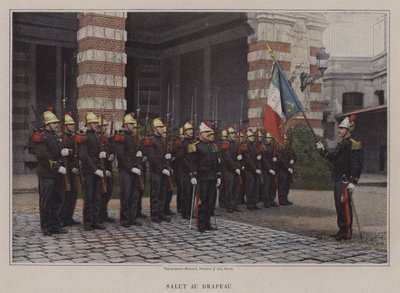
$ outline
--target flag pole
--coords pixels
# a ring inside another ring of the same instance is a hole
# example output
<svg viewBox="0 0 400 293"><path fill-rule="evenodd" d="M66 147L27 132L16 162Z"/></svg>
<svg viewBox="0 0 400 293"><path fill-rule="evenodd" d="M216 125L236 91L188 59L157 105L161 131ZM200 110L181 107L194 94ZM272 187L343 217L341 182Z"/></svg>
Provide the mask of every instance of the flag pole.
<svg viewBox="0 0 400 293"><path fill-rule="evenodd" d="M316 142L320 142L317 137L315 133L313 128L312 128L310 123L303 109L301 108L300 110L302 114L305 119L307 125L311 131L314 138ZM267 42L267 47L268 51L270 54L274 62L277 62L275 55L275 53L270 47L268 43Z"/></svg>

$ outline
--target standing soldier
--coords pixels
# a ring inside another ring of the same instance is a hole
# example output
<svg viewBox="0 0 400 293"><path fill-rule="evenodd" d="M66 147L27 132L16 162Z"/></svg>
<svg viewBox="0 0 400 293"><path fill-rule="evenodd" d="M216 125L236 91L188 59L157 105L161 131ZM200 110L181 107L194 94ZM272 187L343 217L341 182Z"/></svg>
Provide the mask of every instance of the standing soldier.
<svg viewBox="0 0 400 293"><path fill-rule="evenodd" d="M50 236L53 234L64 234L69 231L61 228L61 222L59 213L62 205L64 192L63 189L63 178L68 175L65 166L60 165L61 156L65 157L69 155L69 151L67 148L61 149L60 142L60 138L57 134L59 127L59 120L51 110L47 110L42 115L42 121L44 125L44 132L35 132L32 136L32 140L36 157L38 161L38 167L37 171L39 186L39 196L40 222L43 235Z"/></svg>
<svg viewBox="0 0 400 293"><path fill-rule="evenodd" d="M167 183L170 179L171 171L168 167L167 161L171 160L172 157L170 153L165 152L165 147L166 127L159 117L152 121L153 135L154 136L144 139L144 143L145 153L149 163L151 187L150 196L150 205L151 221L158 223L162 221L170 222L170 218L165 215L165 210L167 190Z"/></svg>
<svg viewBox="0 0 400 293"><path fill-rule="evenodd" d="M182 218L186 219L190 219L191 204L191 200L192 188L190 182L189 156L188 149L189 146L193 140L194 131L192 123L188 121L183 125L182 130L182 138L179 143L176 144L176 154L177 174L176 172L177 185L179 185L180 192L181 206L180 204L181 214ZM182 147L178 147L179 144Z"/></svg>
<svg viewBox="0 0 400 293"><path fill-rule="evenodd" d="M239 154L236 133L235 129L232 127L227 128L227 141L221 144L221 152L223 176L223 180L225 199L225 206L228 213L232 213L234 211L240 211L237 207L238 201L238 197L240 192L241 184L241 172L239 163L241 159L241 155Z"/></svg>
<svg viewBox="0 0 400 293"><path fill-rule="evenodd" d="M227 203L226 190L226 171L224 167L224 161L223 152L229 150L229 144L227 135L227 131L228 130L224 129L221 132L221 137L220 135L221 140L220 144L221 156L221 162L222 178L222 182L220 187L220 191L218 200L219 204L219 207L223 208L227 208L226 201Z"/></svg>
<svg viewBox="0 0 400 293"><path fill-rule="evenodd" d="M278 152L277 159L278 159L277 163L278 167L278 192L279 204L285 206L294 204L288 200L288 196L290 188L290 182L294 175L294 166L296 158L294 153L289 145L289 141L287 135L285 135L285 146L281 148Z"/></svg>
<svg viewBox="0 0 400 293"><path fill-rule="evenodd" d="M66 168L69 176L70 182L70 190L65 192L65 196L63 206L61 210L61 215L60 215L62 226L70 226L80 223L73 219L73 216L76 204L78 184L79 176L79 161L75 159L77 155L77 151L75 147L75 122L71 116L71 113L67 112L64 116L64 125L65 129L61 144L63 149L66 148L70 152L66 158Z"/></svg>
<svg viewBox="0 0 400 293"><path fill-rule="evenodd" d="M107 222L111 223L115 222L115 219L109 216L108 211L108 204L112 196L113 186L112 167L112 163L115 157L113 153L114 153L112 146L113 146L111 139L106 137L108 123L106 119L100 116L99 121L99 126L100 136L104 141L104 150L108 155L107 160L104 160L106 172L106 178L105 176L106 186L106 190L101 195L101 199L99 215L99 222Z"/></svg>
<svg viewBox="0 0 400 293"><path fill-rule="evenodd" d="M353 217L352 212L352 205L351 196L356 187L363 168L363 155L361 146L361 142L356 140L351 137L353 130L354 132L356 118L354 114L349 117L347 117L340 123L338 131L339 139L338 143L335 149L330 151L325 150L324 145L320 142L317 143L317 148L323 156L331 162L332 162L332 177L334 181L334 197L337 216L337 223L339 230L337 234L333 235L338 241L351 239L352 231L352 221Z"/></svg>
<svg viewBox="0 0 400 293"><path fill-rule="evenodd" d="M87 130L85 134L81 134L76 137L78 144L78 152L84 174L84 196L83 219L84 231L90 231L93 229L105 229L104 225L100 224L99 217L99 213L101 198L101 193L98 185L102 185L103 192L106 188L105 178L106 174L104 161L107 157L106 151L101 150L101 140L100 142L98 117L92 112L88 112L85 118Z"/></svg>
<svg viewBox="0 0 400 293"><path fill-rule="evenodd" d="M190 168L191 184L196 186L199 182L198 230L201 232L208 230L213 230L217 227L212 226L210 220L210 207L212 204L212 199L215 198L216 188L219 188L221 181L220 161L218 153L218 147L214 142L214 131L208 121L200 123L199 130L199 137L200 141L194 143L189 146L189 153L191 154L190 163Z"/></svg>
<svg viewBox="0 0 400 293"><path fill-rule="evenodd" d="M274 147L272 143L272 138L271 134L267 131L265 141L264 147L265 145L265 149L264 174L264 193L267 198L267 202L263 204L266 208L271 207L275 207L279 206L275 203L276 190L276 186L275 181L277 180L276 176L276 172L274 169L274 161L273 163L274 155ZM276 156L275 159L276 161Z"/></svg>
<svg viewBox="0 0 400 293"><path fill-rule="evenodd" d="M246 134L247 134L247 150L244 156L244 174L245 178L246 200L246 208L250 210L258 209L257 205L257 200L260 181L259 180L262 175L261 169L257 166L260 159L261 161L261 155L258 155L255 143L255 133L249 128Z"/></svg>
<svg viewBox="0 0 400 293"><path fill-rule="evenodd" d="M120 179L120 224L127 229L131 225L137 225L141 227L142 223L136 219L137 207L139 200L139 190L142 173L141 168L143 154L139 147L138 141L136 137L138 134L138 125L133 113L125 115L124 120L124 130L122 134L120 133L116 134L114 138L115 146L115 151L117 156Z"/></svg>

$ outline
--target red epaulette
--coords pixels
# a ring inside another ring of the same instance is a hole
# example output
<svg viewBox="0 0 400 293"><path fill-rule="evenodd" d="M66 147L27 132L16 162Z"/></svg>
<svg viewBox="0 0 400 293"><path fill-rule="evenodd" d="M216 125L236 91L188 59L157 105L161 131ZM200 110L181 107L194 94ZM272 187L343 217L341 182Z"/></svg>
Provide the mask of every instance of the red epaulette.
<svg viewBox="0 0 400 293"><path fill-rule="evenodd" d="M40 143L44 142L46 138L44 134L42 132L36 131L32 134L31 140L32 138L32 142L36 143Z"/></svg>
<svg viewBox="0 0 400 293"><path fill-rule="evenodd" d="M176 140L175 143L175 147L178 148L183 148L184 146L184 145L182 140Z"/></svg>
<svg viewBox="0 0 400 293"><path fill-rule="evenodd" d="M247 150L247 145L245 144L241 144L240 147L240 152L246 152Z"/></svg>
<svg viewBox="0 0 400 293"><path fill-rule="evenodd" d="M121 133L115 133L114 138L113 136L113 140L116 142L119 142L120 143L125 141L125 136Z"/></svg>
<svg viewBox="0 0 400 293"><path fill-rule="evenodd" d="M79 144L85 143L87 142L87 138L85 134L84 133L80 131L81 132L77 132L75 136L75 142Z"/></svg>
<svg viewBox="0 0 400 293"><path fill-rule="evenodd" d="M220 146L221 150L229 150L229 143L227 142L222 142Z"/></svg>
<svg viewBox="0 0 400 293"><path fill-rule="evenodd" d="M153 141L151 137L147 137L143 139L143 143L145 147L148 147L153 145Z"/></svg>

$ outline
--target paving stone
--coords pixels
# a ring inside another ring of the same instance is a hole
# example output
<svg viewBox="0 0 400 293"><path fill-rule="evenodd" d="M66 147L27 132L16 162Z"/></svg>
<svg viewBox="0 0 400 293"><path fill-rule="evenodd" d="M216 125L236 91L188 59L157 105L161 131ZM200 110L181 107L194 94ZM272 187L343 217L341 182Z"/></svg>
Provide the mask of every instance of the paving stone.
<svg viewBox="0 0 400 293"><path fill-rule="evenodd" d="M366 250L361 247L354 247L354 243L338 243L294 234L226 220L218 219L219 231L211 231L201 234L195 229L188 231L188 222L173 216L171 223L163 223L157 226L145 220L143 226L126 229L117 224L107 224L107 230L95 230L91 232L86 232L80 227L71 227L68 234L51 237L44 237L39 230L39 216L34 214L13 215L13 263L135 263L140 264L153 263L203 263L247 264L304 263L350 263L387 264L387 253ZM80 215L76 218L81 219Z"/></svg>

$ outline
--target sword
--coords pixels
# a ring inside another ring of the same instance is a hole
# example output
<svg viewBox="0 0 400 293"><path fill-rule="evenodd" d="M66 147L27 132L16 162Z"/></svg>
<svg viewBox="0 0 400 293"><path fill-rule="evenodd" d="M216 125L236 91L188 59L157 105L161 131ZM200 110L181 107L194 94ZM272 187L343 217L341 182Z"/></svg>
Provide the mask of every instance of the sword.
<svg viewBox="0 0 400 293"><path fill-rule="evenodd" d="M193 211L194 201L195 195L196 185L194 185L193 188L192 196L191 205L191 210L190 217L189 226L189 230L191 230L192 224Z"/></svg>
<svg viewBox="0 0 400 293"><path fill-rule="evenodd" d="M360 226L357 211L356 213L356 209L354 201L352 194L352 193L349 192L349 196L353 212L354 212L355 217L358 229L360 236L361 239L363 239Z"/></svg>
<svg viewBox="0 0 400 293"><path fill-rule="evenodd" d="M218 200L220 192L220 188L219 187L215 188L217 189L216 192L216 200ZM213 215L215 227L217 230L218 226L217 228L217 222L215 214L215 210L214 212L214 215Z"/></svg>

